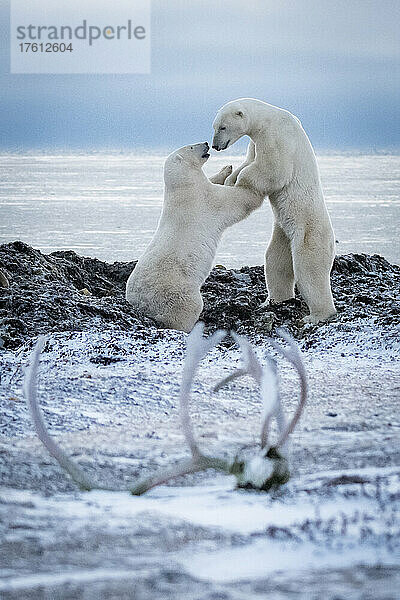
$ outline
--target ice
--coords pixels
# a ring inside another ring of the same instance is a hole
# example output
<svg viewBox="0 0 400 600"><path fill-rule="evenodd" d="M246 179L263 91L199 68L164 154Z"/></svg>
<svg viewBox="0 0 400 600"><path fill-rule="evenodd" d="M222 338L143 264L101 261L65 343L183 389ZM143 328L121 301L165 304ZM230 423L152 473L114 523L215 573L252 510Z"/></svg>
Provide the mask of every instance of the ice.
<svg viewBox="0 0 400 600"><path fill-rule="evenodd" d="M0 244L19 239L48 253L55 250L73 249L79 253L109 261L127 261L135 259L142 253L155 231L161 210L163 194L163 166L165 154L149 153L144 157L133 153L117 154L88 154L28 155L7 153L0 156ZM343 254L354 252L380 253L391 262L400 263L400 245L397 229L400 211L399 182L400 155L366 155L336 154L318 156L323 187L338 243L336 252ZM247 219L226 232L216 258L216 263L231 267L262 264L272 225L272 215L267 202ZM206 173L211 175L227 164L239 165L241 158L225 155L212 156L206 166Z"/></svg>

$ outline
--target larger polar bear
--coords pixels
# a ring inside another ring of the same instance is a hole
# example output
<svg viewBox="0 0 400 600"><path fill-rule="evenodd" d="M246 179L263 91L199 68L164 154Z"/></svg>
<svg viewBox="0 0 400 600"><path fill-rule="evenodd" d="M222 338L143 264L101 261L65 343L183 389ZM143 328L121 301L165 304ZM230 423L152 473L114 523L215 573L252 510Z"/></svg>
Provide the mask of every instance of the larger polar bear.
<svg viewBox="0 0 400 600"><path fill-rule="evenodd" d="M224 150L246 134L251 138L245 162L226 180L225 185L235 185L234 189L251 189L260 194L269 197L275 220L273 232L265 257L265 274L270 301L280 302L294 297L294 284L296 283L310 310L310 315L303 320L313 322L326 320L336 313L330 286L330 273L334 257L334 236L329 216L325 204L315 157L311 144L298 119L289 112L256 99L244 98L227 103L219 110L213 124L214 131L213 146L216 150Z"/></svg>
<svg viewBox="0 0 400 600"><path fill-rule="evenodd" d="M199 317L204 304L199 290L210 272L220 238L225 229L243 219L254 210L262 205L263 197L253 191L238 187L226 187L222 184L231 172L231 167L227 167L209 180L201 169L209 157L209 146L206 142L181 148L167 157L164 167L164 179L165 185L163 209L156 233L128 279L126 290L126 298L141 314L151 317L168 328L190 332Z"/></svg>

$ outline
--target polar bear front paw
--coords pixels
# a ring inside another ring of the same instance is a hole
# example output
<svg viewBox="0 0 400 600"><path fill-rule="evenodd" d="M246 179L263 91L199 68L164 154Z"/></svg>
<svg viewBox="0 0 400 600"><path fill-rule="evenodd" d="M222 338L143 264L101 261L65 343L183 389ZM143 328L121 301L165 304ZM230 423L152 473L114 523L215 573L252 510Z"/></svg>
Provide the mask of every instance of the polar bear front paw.
<svg viewBox="0 0 400 600"><path fill-rule="evenodd" d="M229 186L233 186L236 184L237 176L235 173L232 173L225 181L224 185Z"/></svg>
<svg viewBox="0 0 400 600"><path fill-rule="evenodd" d="M231 165L226 165L221 169L220 173L226 175L227 177L232 174L233 166Z"/></svg>
<svg viewBox="0 0 400 600"><path fill-rule="evenodd" d="M232 165L226 165L215 175L212 177L210 177L210 181L215 184L217 184L224 185L224 181L225 183L227 177L232 173L232 169L233 169Z"/></svg>
<svg viewBox="0 0 400 600"><path fill-rule="evenodd" d="M221 170L219 174L223 180L224 184L225 183L227 178L231 175L233 169L232 165L225 165Z"/></svg>

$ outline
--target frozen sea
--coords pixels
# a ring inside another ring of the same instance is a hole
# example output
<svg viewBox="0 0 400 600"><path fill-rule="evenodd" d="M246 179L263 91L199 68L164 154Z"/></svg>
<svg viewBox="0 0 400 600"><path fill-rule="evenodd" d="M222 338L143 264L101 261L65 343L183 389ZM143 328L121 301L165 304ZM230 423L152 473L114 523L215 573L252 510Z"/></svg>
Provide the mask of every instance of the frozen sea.
<svg viewBox="0 0 400 600"><path fill-rule="evenodd" d="M141 153L43 154L2 154L0 164L0 243L20 239L45 252L66 249L72 249L81 254L109 261L126 261L136 259L144 250L156 228L161 209L163 196L163 164L166 153L156 152ZM400 263L399 223L400 219L400 155L362 154L337 153L317 156L328 209L331 216L337 241L337 253L362 252L383 254L391 262ZM226 232L216 258L216 263L231 267L261 264L271 231L272 214L267 200L261 209L252 214L249 218ZM241 156L224 155L212 156L206 166L207 175L216 172L225 164L240 165Z"/></svg>

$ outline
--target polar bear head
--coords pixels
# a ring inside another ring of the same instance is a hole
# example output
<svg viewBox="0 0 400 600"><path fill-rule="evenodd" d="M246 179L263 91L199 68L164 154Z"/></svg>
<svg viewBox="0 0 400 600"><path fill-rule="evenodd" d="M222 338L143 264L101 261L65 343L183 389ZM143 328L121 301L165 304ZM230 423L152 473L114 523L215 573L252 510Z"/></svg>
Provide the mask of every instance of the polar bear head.
<svg viewBox="0 0 400 600"><path fill-rule="evenodd" d="M209 142L205 142L183 147L175 151L168 156L165 162L164 169L164 180L166 185L171 186L187 185L191 180L191 176L199 172L209 157Z"/></svg>
<svg viewBox="0 0 400 600"><path fill-rule="evenodd" d="M214 133L212 147L218 151L224 150L237 141L241 137L247 134L249 128L250 118L248 108L245 103L239 100L235 100L226 104L219 110L213 123Z"/></svg>

